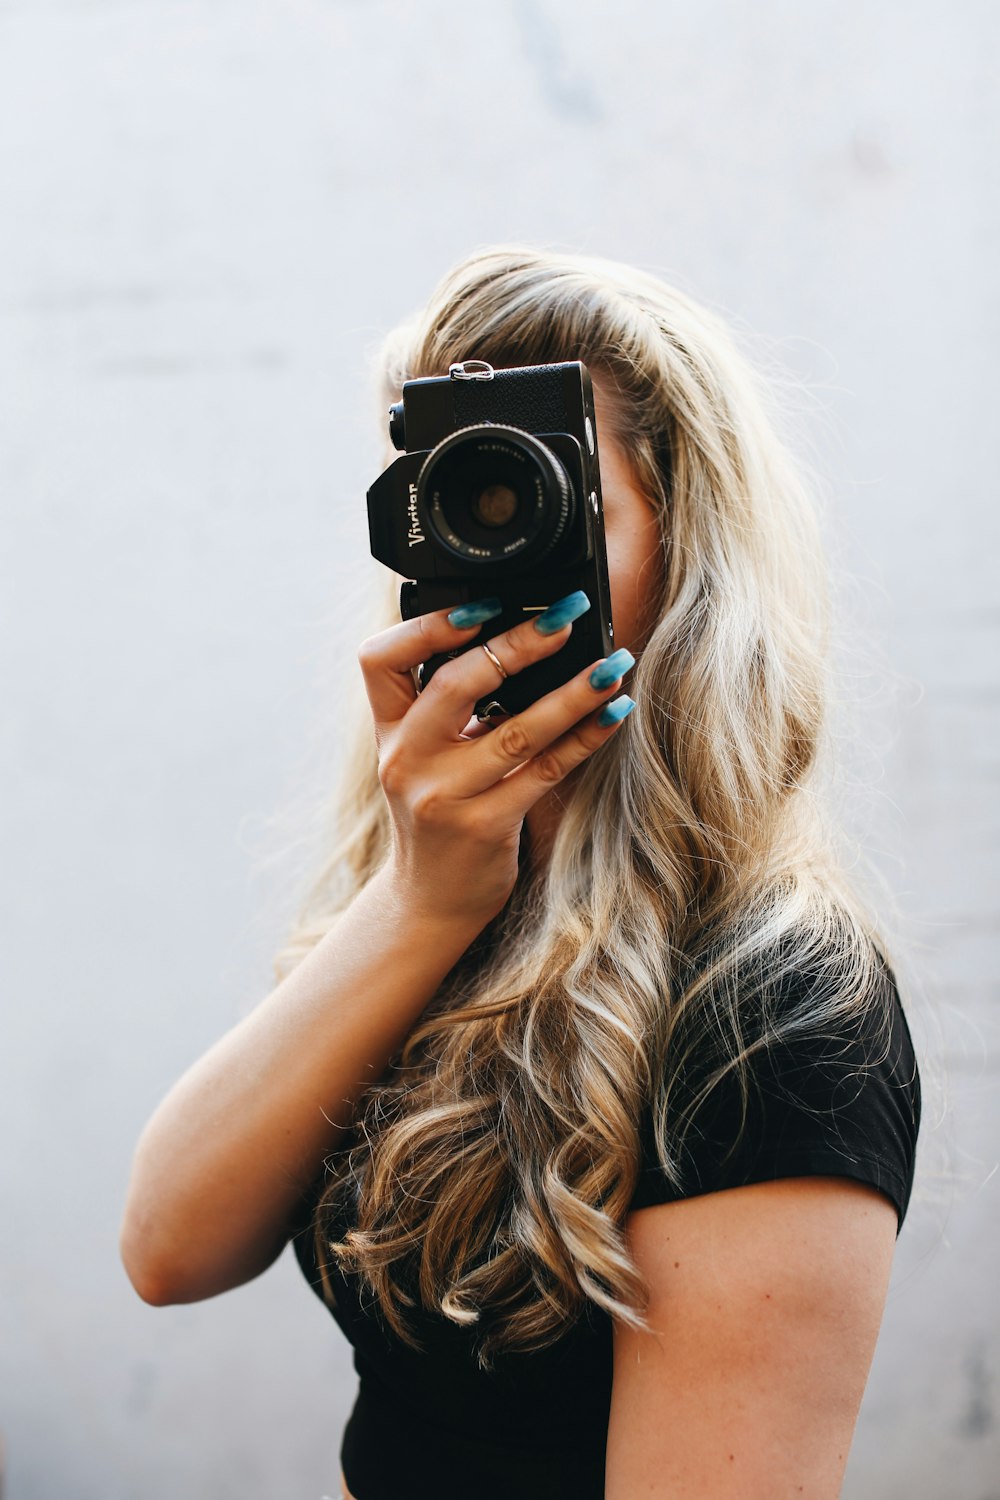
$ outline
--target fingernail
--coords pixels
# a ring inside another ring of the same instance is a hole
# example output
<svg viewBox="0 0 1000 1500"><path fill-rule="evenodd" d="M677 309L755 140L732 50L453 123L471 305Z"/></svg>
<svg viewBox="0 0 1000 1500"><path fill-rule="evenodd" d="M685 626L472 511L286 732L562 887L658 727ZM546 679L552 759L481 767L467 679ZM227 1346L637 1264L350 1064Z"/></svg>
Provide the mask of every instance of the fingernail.
<svg viewBox="0 0 1000 1500"><path fill-rule="evenodd" d="M590 607L590 601L585 591L579 590L556 601L534 620L535 627L541 634L551 634L561 629L567 624L583 615Z"/></svg>
<svg viewBox="0 0 1000 1500"><path fill-rule="evenodd" d="M503 608L501 600L495 596L458 606L447 614L448 622L458 628L466 628L480 624L500 614Z"/></svg>
<svg viewBox="0 0 1000 1500"><path fill-rule="evenodd" d="M622 676L624 672L635 664L635 659L627 648L620 648L610 655L595 668L588 678L590 685L598 691L609 687Z"/></svg>
<svg viewBox="0 0 1000 1500"><path fill-rule="evenodd" d="M598 724L602 727L609 727L622 721L635 708L635 702L627 695L621 695L605 705L598 716Z"/></svg>

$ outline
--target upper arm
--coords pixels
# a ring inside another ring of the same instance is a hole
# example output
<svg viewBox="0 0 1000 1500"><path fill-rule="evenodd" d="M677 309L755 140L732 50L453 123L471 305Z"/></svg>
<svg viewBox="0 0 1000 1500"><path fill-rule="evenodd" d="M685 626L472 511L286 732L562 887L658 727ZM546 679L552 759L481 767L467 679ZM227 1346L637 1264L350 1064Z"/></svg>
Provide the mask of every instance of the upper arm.
<svg viewBox="0 0 1000 1500"><path fill-rule="evenodd" d="M650 1290L647 1335L615 1322L613 1387L607 1447L606 1500L787 1500L837 1500L884 1307L897 1231L897 1209L877 1188L845 1178L812 1176L764 1182L636 1210L625 1223L631 1252Z"/></svg>

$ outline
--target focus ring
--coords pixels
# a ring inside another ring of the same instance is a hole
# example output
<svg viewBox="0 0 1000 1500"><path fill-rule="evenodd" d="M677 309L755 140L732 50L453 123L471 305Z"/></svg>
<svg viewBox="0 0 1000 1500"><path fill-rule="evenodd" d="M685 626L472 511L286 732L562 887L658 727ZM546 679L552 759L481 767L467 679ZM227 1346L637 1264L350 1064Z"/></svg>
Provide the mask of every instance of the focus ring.
<svg viewBox="0 0 1000 1500"><path fill-rule="evenodd" d="M439 545L465 563L496 567L522 563L528 556L533 567L550 553L564 535L572 510L573 489L561 459L533 434L506 424L484 422L456 429L427 454L416 481L416 506ZM492 464L503 473L504 458L490 460L485 446L506 452L507 475L527 512L516 524L529 528L519 537L512 538L509 530L493 539L465 530L470 524L475 528L476 518L470 513L456 513L453 503L458 490L478 464L487 479ZM519 479L510 478L510 464L523 466Z"/></svg>

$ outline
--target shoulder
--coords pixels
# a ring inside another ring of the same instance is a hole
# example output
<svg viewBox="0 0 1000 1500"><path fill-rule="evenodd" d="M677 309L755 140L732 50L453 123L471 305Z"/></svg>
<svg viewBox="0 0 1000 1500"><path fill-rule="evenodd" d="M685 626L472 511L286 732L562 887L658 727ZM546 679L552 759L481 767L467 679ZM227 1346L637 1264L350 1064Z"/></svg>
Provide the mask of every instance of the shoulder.
<svg viewBox="0 0 1000 1500"><path fill-rule="evenodd" d="M674 1183L664 1173L650 1115L645 1124L641 1167L632 1209L723 1189L796 1176L837 1174L876 1187L893 1202L901 1228L912 1188L921 1104L918 1065L898 988L890 965L873 950L858 963L814 944L799 958L787 947L728 978L728 996L706 992L695 1001L713 1017L721 1013L729 1050L713 1040L708 1026L690 1047L682 1079L675 1080L673 1118L680 1139ZM734 1036L742 1048L743 1060L735 1066ZM665 1122L669 1150L672 1115L668 1109Z"/></svg>

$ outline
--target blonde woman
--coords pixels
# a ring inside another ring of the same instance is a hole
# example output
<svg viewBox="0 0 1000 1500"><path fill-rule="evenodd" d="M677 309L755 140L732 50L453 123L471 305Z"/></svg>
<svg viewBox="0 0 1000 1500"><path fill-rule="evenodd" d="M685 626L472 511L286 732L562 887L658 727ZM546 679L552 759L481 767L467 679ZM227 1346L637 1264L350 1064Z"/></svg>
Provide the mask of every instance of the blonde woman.
<svg viewBox="0 0 1000 1500"><path fill-rule="evenodd" d="M839 867L818 771L827 696L823 562L807 488L777 434L767 390L716 317L657 278L608 262L506 246L476 254L445 277L424 311L385 344L385 402L399 400L402 382L475 358L501 368L583 359L594 376L613 614L619 649L486 733L475 733L472 705L507 676L563 648L588 601L577 594L507 632L490 634L489 607L400 620L395 579L386 573L385 617L358 650L369 703L340 793L340 834L276 966L277 988L180 1079L139 1141L123 1230L124 1261L140 1296L156 1304L209 1298L259 1275L292 1239L306 1274L354 1346L360 1388L341 1446L343 1493L355 1500L637 1500L833 1500L839 1493L912 1181L921 1103L918 1070L885 947ZM428 657L472 642L489 647L459 653L417 694L413 670Z"/></svg>

